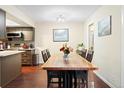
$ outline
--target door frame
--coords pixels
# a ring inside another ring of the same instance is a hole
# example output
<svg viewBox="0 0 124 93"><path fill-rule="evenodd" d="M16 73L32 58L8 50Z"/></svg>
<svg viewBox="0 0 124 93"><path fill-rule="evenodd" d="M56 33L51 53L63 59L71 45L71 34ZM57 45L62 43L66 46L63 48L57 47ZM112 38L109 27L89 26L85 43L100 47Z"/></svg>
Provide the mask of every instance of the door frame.
<svg viewBox="0 0 124 93"><path fill-rule="evenodd" d="M121 87L123 87L124 89L124 6L122 6L121 9L121 21L122 19L121 24Z"/></svg>
<svg viewBox="0 0 124 93"><path fill-rule="evenodd" d="M91 34L90 30L91 32L90 28L91 26L95 26L94 23L92 23L88 25L88 47L90 50L90 32ZM94 40L93 39L93 50L94 50ZM94 39L94 35L93 37L93 38ZM94 30L93 33L94 34ZM94 28L93 27L93 29L94 29Z"/></svg>

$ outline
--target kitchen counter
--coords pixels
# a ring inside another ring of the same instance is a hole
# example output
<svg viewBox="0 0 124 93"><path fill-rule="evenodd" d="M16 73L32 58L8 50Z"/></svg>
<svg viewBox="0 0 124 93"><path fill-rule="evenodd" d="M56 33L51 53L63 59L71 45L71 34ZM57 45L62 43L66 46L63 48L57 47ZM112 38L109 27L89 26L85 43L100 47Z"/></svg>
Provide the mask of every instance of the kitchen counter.
<svg viewBox="0 0 124 93"><path fill-rule="evenodd" d="M6 51L8 50L5 51L0 51L0 87L3 87L13 80L18 76L21 74L21 56L22 52L25 52L23 51L12 50L14 51L10 50Z"/></svg>
<svg viewBox="0 0 124 93"><path fill-rule="evenodd" d="M30 48L26 49L22 48L17 49L20 51L32 50L35 50L35 48Z"/></svg>
<svg viewBox="0 0 124 93"><path fill-rule="evenodd" d="M7 50L5 51L0 51L0 57L6 57L7 56L16 54L24 52L24 51L11 50Z"/></svg>

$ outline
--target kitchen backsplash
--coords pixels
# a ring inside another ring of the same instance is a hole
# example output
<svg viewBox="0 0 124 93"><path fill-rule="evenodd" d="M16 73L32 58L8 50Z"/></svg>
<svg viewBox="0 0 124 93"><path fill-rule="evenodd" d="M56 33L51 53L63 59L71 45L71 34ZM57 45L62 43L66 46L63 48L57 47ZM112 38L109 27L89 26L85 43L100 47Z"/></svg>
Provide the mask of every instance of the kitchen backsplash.
<svg viewBox="0 0 124 93"><path fill-rule="evenodd" d="M34 44L36 43L33 42L12 42L7 44L10 45L10 49L12 49L23 48L24 43L25 44L30 48L34 48Z"/></svg>

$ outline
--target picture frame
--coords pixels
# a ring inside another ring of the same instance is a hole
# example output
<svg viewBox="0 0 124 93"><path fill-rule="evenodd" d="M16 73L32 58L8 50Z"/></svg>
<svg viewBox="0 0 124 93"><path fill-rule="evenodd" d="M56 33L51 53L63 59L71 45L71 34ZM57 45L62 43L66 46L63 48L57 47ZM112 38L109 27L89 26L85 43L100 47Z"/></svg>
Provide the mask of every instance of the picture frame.
<svg viewBox="0 0 124 93"><path fill-rule="evenodd" d="M65 29L53 29L53 41L56 42L68 42L69 40L69 29L63 28Z"/></svg>
<svg viewBox="0 0 124 93"><path fill-rule="evenodd" d="M112 31L111 33L111 25L112 17L110 16L108 16L104 18L98 22L98 35L99 37L104 36L111 35Z"/></svg>

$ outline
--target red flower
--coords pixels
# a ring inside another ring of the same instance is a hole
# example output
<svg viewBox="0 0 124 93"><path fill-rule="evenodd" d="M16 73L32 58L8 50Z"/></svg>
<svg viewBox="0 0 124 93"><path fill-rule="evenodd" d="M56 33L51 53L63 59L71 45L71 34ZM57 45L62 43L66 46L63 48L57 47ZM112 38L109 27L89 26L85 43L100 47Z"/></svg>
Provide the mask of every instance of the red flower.
<svg viewBox="0 0 124 93"><path fill-rule="evenodd" d="M69 47L68 48L66 42L61 49L60 47L60 51L62 51L66 54L70 54L68 53L73 52L73 48Z"/></svg>
<svg viewBox="0 0 124 93"><path fill-rule="evenodd" d="M64 51L65 48L63 47L59 49L61 50L59 51Z"/></svg>

